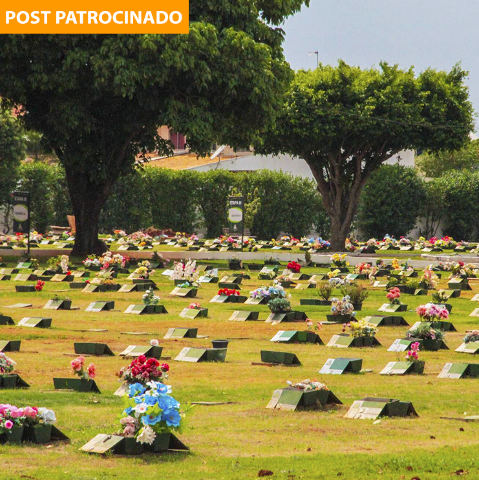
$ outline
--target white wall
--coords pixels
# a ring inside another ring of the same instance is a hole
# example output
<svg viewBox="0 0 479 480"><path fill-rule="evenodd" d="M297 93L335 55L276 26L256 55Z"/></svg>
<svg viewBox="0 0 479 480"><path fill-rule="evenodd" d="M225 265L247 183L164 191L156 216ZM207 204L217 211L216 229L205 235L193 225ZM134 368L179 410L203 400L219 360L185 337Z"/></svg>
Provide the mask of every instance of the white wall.
<svg viewBox="0 0 479 480"><path fill-rule="evenodd" d="M233 171L248 171L264 169L270 170L287 172L297 176L313 179L313 176L307 163L302 159L298 158L294 158L289 155L281 155L277 156L267 155L247 155L222 161L218 164L218 162L191 168L190 170L203 171L222 169ZM389 164L399 163L405 166L414 166L414 151L403 151L386 162Z"/></svg>

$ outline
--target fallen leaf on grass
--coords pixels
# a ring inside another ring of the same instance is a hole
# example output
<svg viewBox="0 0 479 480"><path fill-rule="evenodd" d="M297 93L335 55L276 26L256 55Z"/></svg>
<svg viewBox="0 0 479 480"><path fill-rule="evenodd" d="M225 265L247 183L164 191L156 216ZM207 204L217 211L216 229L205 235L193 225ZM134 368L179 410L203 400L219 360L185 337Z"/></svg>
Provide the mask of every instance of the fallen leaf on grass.
<svg viewBox="0 0 479 480"><path fill-rule="evenodd" d="M463 429L462 427L458 430L462 432L465 431L464 428Z"/></svg>
<svg viewBox="0 0 479 480"><path fill-rule="evenodd" d="M260 470L258 473L258 477L263 477L270 476L274 474L272 471L266 470Z"/></svg>
<svg viewBox="0 0 479 480"><path fill-rule="evenodd" d="M453 471L453 475L459 475L457 476L466 475L469 473L463 469L460 469L458 470L454 472Z"/></svg>
<svg viewBox="0 0 479 480"><path fill-rule="evenodd" d="M408 471L412 471L413 469L413 467L411 466L407 466L406 469Z"/></svg>

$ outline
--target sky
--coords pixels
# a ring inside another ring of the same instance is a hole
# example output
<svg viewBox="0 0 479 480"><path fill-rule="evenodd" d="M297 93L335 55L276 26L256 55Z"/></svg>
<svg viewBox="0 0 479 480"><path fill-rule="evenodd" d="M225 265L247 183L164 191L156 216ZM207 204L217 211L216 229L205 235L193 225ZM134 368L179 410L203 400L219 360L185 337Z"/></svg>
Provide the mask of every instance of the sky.
<svg viewBox="0 0 479 480"><path fill-rule="evenodd" d="M459 61L463 69L469 72L468 84L474 109L479 112L479 0L311 0L309 8L303 7L301 11L288 19L282 27L287 34L284 46L286 58L294 70L316 67L316 55L308 56L308 52L318 51L320 63L336 65L339 58L349 64L367 68L377 65L381 61L400 65L403 69L413 66L417 73L429 67L448 71Z"/></svg>

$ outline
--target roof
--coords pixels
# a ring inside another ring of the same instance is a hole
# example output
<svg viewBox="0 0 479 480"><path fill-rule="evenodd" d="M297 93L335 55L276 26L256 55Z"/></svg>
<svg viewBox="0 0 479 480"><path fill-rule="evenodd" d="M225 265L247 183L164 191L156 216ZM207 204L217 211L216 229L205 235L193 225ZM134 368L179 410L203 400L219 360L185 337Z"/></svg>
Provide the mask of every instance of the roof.
<svg viewBox="0 0 479 480"><path fill-rule="evenodd" d="M193 168L205 165L218 163L219 159L217 158L212 160L210 156L204 157L197 157L196 154L189 154L178 155L170 157L165 157L152 160L147 165L160 168L166 168L174 170L181 170ZM221 155L221 162L237 157L237 155Z"/></svg>

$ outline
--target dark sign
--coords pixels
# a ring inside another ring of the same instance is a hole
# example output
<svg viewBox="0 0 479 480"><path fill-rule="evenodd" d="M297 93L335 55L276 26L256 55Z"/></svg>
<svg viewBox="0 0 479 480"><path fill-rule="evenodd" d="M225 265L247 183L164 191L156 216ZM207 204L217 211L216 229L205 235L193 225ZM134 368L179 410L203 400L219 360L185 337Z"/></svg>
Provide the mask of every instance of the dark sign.
<svg viewBox="0 0 479 480"><path fill-rule="evenodd" d="M30 197L29 193L25 192L14 192L12 195L13 219L13 233L20 233L24 234L29 232L30 222Z"/></svg>
<svg viewBox="0 0 479 480"><path fill-rule="evenodd" d="M231 235L244 235L244 197L240 196L230 196L228 199L228 211L229 233Z"/></svg>

